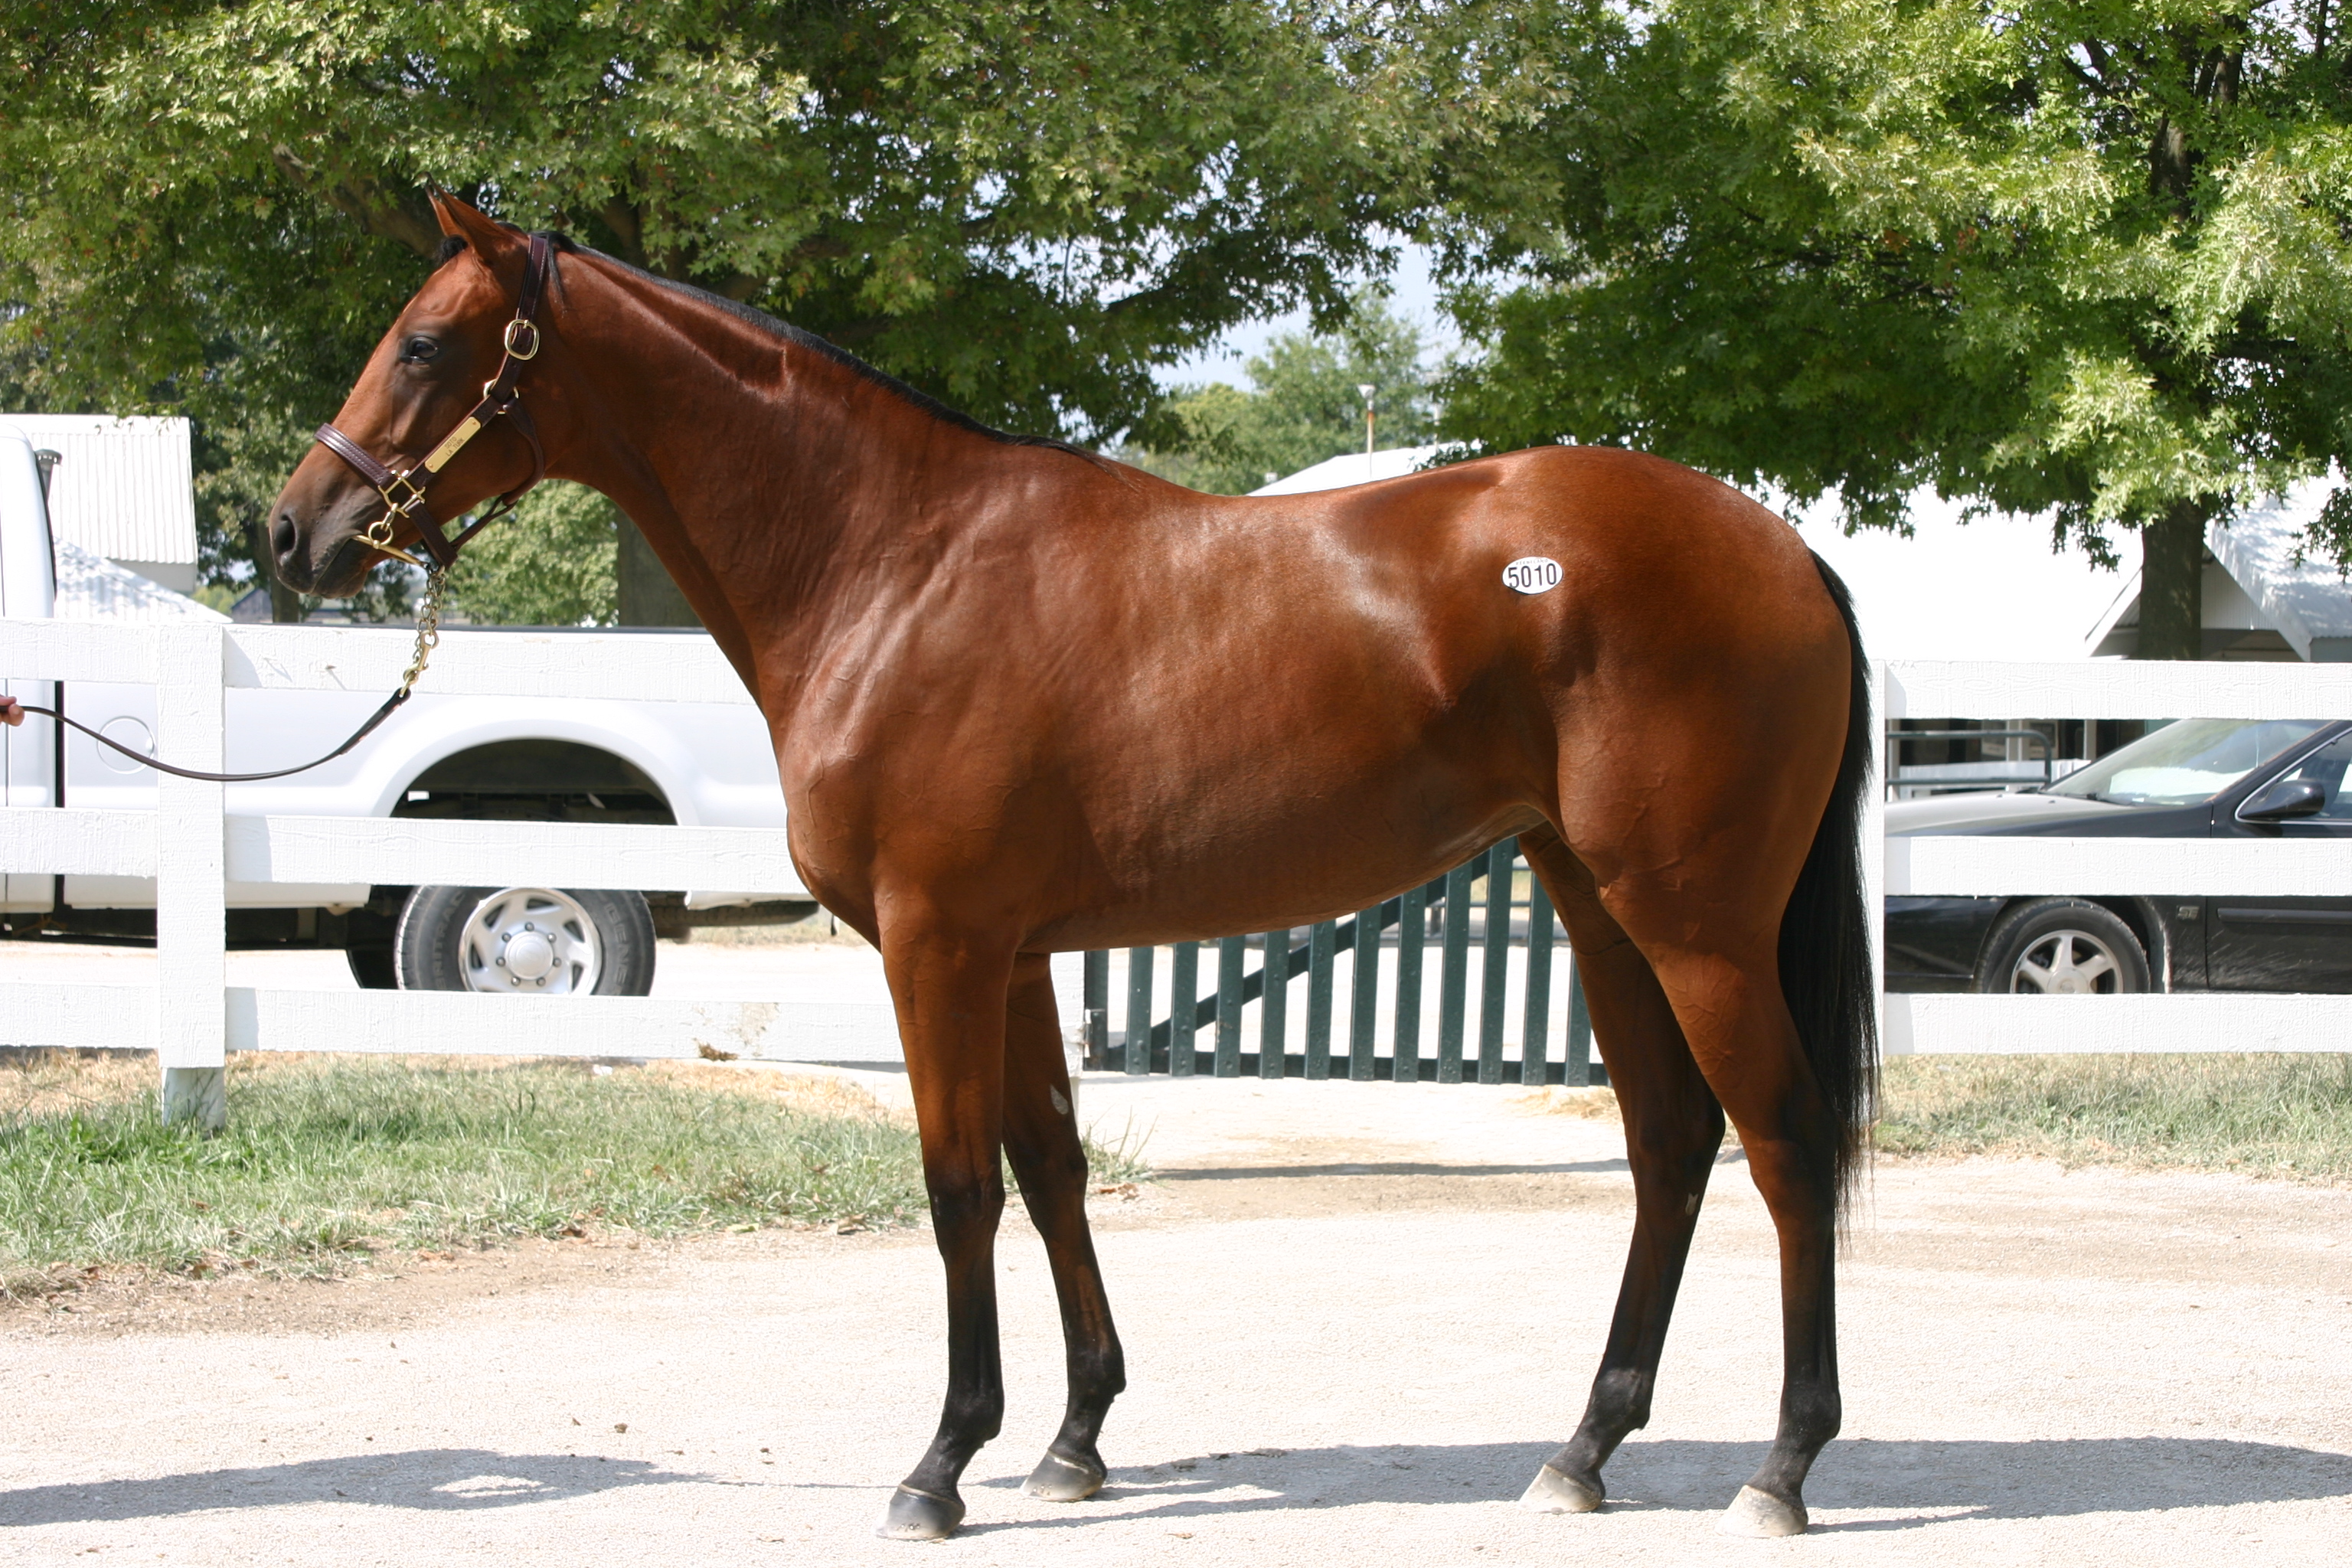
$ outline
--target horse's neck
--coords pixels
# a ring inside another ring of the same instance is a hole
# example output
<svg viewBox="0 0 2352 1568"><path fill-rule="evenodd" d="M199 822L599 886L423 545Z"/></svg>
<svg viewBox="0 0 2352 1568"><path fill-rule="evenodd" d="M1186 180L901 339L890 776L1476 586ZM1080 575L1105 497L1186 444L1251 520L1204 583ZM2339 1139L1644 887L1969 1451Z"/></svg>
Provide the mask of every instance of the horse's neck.
<svg viewBox="0 0 2352 1568"><path fill-rule="evenodd" d="M590 450L575 455L578 476L614 498L635 522L689 603L774 718L786 687L809 668L840 616L864 614L882 575L912 531L950 525L962 510L949 501L970 484L977 447L996 447L988 437L940 420L822 353L730 321L720 330L760 334L759 343L724 338L716 353L690 328L599 363Z"/></svg>

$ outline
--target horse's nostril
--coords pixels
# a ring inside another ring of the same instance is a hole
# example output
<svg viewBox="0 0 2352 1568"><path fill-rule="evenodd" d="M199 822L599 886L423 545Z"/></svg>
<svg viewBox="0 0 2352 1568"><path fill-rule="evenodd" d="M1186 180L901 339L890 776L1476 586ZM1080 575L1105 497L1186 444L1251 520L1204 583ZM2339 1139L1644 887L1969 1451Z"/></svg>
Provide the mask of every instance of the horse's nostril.
<svg viewBox="0 0 2352 1568"><path fill-rule="evenodd" d="M290 556L297 545L297 532L290 516L281 514L275 525L271 541L276 555L281 559Z"/></svg>

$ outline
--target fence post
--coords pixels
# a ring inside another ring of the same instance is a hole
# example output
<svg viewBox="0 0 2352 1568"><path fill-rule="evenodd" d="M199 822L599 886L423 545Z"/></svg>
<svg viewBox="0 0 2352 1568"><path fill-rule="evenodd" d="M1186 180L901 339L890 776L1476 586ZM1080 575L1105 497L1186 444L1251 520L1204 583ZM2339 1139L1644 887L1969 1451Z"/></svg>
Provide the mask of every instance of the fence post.
<svg viewBox="0 0 2352 1568"><path fill-rule="evenodd" d="M1281 1079L1286 1073L1287 984L1290 977L1290 929L1265 932L1262 981L1259 1076L1263 1079Z"/></svg>
<svg viewBox="0 0 2352 1568"><path fill-rule="evenodd" d="M159 773L155 828L157 849L157 1030L161 1112L165 1122L189 1122L210 1133L226 1126L225 795L223 784ZM157 626L156 753L183 766L217 773L225 768L225 636L218 624Z"/></svg>
<svg viewBox="0 0 2352 1568"><path fill-rule="evenodd" d="M1504 1021L1517 841L1513 837L1493 846L1486 858L1486 919L1482 947L1481 1000L1477 1081L1482 1084L1499 1084L1502 1080Z"/></svg>
<svg viewBox="0 0 2352 1568"><path fill-rule="evenodd" d="M1191 1077L1195 1071L1194 1050L1198 1015L1198 963L1200 944L1196 942L1177 942L1171 949L1171 999L1170 1041L1170 1071L1171 1076Z"/></svg>
<svg viewBox="0 0 2352 1568"><path fill-rule="evenodd" d="M1553 912L1547 890L1530 864L1530 889L1527 979L1523 1028L1521 1084L1540 1087L1548 1082L1548 1031L1550 983L1553 956Z"/></svg>
<svg viewBox="0 0 2352 1568"><path fill-rule="evenodd" d="M1328 1078L1332 1016L1333 970L1336 955L1336 922L1323 921L1309 929L1308 1000L1305 1055L1305 1077L1314 1081Z"/></svg>
<svg viewBox="0 0 2352 1568"><path fill-rule="evenodd" d="M1861 823L1861 858L1864 892L1865 934L1872 958L1874 1023L1882 1055L1909 1052L1913 1048L1906 1016L1902 1039L1890 1038L1888 1005L1885 986L1884 928L1886 877L1885 803L1893 780L1889 748L1885 742L1890 710L1890 669L1885 660L1872 660L1870 668L1870 686L1873 756L1885 767L1889 776L1871 779Z"/></svg>
<svg viewBox="0 0 2352 1568"><path fill-rule="evenodd" d="M1246 937L1230 936L1220 940L1216 1025L1213 1073L1220 1079L1239 1077Z"/></svg>
<svg viewBox="0 0 2352 1568"><path fill-rule="evenodd" d="M1605 1079L1605 1071L1596 1080L1596 1067L1591 1058L1592 1032L1581 977L1581 961L1571 950L1567 1064L1563 1083L1571 1087L1586 1087Z"/></svg>
<svg viewBox="0 0 2352 1568"><path fill-rule="evenodd" d="M1109 968L1109 952L1091 949L1084 953L1081 989L1083 1016L1082 1040L1085 1065L1098 1068L1107 1066Z"/></svg>
<svg viewBox="0 0 2352 1568"><path fill-rule="evenodd" d="M1358 912L1353 944L1349 1078L1356 1081L1372 1081L1374 1071L1382 904Z"/></svg>
<svg viewBox="0 0 2352 1568"><path fill-rule="evenodd" d="M1423 946L1425 940L1427 887L1416 887L1402 894L1399 902L1399 958L1394 1007L1392 1079L1393 1082L1418 1082Z"/></svg>
<svg viewBox="0 0 2352 1568"><path fill-rule="evenodd" d="M1475 866L1475 860L1454 868L1445 878L1445 908L1443 930L1441 992L1436 1081L1441 1084L1459 1084L1462 1080L1463 1041L1467 1001L1467 964L1469 903Z"/></svg>
<svg viewBox="0 0 2352 1568"><path fill-rule="evenodd" d="M1147 1075L1150 1067L1152 1024L1152 980L1156 949L1148 946L1129 949L1128 990L1123 1067L1127 1075Z"/></svg>

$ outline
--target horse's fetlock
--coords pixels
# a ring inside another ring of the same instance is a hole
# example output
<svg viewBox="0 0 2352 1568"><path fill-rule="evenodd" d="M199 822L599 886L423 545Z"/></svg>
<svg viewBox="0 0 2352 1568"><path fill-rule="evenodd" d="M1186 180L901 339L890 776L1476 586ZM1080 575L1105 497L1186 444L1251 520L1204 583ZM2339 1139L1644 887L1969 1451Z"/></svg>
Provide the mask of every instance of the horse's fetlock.
<svg viewBox="0 0 2352 1568"><path fill-rule="evenodd" d="M1842 1426L1842 1398L1835 1389L1818 1385L1790 1389L1784 1399L1780 1429L1782 1441L1814 1452L1836 1436Z"/></svg>
<svg viewBox="0 0 2352 1568"><path fill-rule="evenodd" d="M1650 1415L1652 1380L1635 1368L1616 1368L1604 1371L1595 1379L1585 1424L1610 1430L1619 1435L1645 1426Z"/></svg>
<svg viewBox="0 0 2352 1568"><path fill-rule="evenodd" d="M1115 1352L1101 1355L1076 1353L1070 1358L1067 1369L1070 1388L1106 1404L1126 1390L1123 1356Z"/></svg>

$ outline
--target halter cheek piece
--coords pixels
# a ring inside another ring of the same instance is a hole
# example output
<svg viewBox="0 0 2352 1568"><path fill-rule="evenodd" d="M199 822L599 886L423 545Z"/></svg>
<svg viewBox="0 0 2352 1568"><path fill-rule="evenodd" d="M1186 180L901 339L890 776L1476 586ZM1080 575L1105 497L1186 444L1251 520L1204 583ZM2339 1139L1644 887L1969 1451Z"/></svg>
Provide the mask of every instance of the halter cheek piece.
<svg viewBox="0 0 2352 1568"><path fill-rule="evenodd" d="M541 339L535 318L554 253L549 234L532 232L515 317L506 325L502 338L503 358L496 377L484 384L481 400L422 461L398 470L386 466L331 424L319 426L314 439L346 462L381 493L388 510L364 531L362 538L372 549L424 568L429 565L393 542L394 530L404 518L415 527L418 545L432 558L428 570L446 572L463 544L489 523L505 515L544 478L547 461L532 421L521 405L515 384L522 365L539 353ZM426 486L490 421L505 415L530 447L534 468L528 480L506 493L454 538L443 535L441 525L425 508Z"/></svg>

